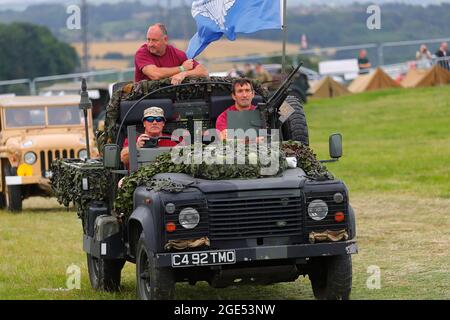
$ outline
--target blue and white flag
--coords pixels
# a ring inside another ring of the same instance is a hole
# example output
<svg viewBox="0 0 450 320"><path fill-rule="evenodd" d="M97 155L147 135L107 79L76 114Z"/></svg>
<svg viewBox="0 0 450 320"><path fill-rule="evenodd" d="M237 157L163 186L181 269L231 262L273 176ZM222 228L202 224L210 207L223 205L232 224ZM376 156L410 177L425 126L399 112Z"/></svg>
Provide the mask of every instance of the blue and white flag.
<svg viewBox="0 0 450 320"><path fill-rule="evenodd" d="M260 30L273 29L281 29L282 25L282 6L283 0L194 0L192 4L192 15L196 21L197 25L197 32L191 39L186 53L189 58L193 58L200 54L210 43L219 39L224 35L231 41L236 40L236 33L253 33Z"/></svg>

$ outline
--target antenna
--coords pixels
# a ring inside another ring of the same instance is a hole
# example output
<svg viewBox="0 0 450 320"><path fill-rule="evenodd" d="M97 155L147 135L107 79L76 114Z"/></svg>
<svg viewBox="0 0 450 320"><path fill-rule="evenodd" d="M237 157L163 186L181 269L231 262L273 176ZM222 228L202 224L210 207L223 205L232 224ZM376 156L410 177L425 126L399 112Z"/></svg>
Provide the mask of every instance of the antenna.
<svg viewBox="0 0 450 320"><path fill-rule="evenodd" d="M87 4L86 0L82 0L81 6L82 6L81 10L82 14L82 32L83 54L83 68L85 72L89 72L89 68L88 37L88 15Z"/></svg>
<svg viewBox="0 0 450 320"><path fill-rule="evenodd" d="M83 110L84 115L85 129L86 144L87 150L87 158L86 160L90 159L90 150L89 141L88 120L88 111L92 106L91 102L89 98L87 90L86 79L82 78L80 103L79 105L79 109Z"/></svg>
<svg viewBox="0 0 450 320"><path fill-rule="evenodd" d="M172 0L167 0L166 16L165 16L167 27L169 27L170 21L170 12L172 8Z"/></svg>

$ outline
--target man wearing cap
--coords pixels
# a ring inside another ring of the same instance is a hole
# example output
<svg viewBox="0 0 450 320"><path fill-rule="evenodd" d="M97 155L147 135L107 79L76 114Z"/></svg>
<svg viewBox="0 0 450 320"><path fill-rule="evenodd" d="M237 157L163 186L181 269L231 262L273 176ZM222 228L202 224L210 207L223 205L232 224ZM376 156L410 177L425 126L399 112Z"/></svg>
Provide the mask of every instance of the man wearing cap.
<svg viewBox="0 0 450 320"><path fill-rule="evenodd" d="M158 80L167 78L171 78L171 83L174 85L180 84L185 78L194 76L201 77L207 77L208 75L206 68L193 59L188 59L184 52L168 44L168 35L165 26L158 22L157 24L150 26L147 32L147 43L142 45L137 51L135 55L135 82L143 80Z"/></svg>
<svg viewBox="0 0 450 320"><path fill-rule="evenodd" d="M142 119L144 128L144 133L138 136L136 142L136 146L141 149L149 139L162 136L171 136L162 133L165 123L166 119L165 118L163 109L156 107L150 107L146 109L145 108ZM129 142L127 137L123 144L123 148L121 152L121 160L127 167L129 163ZM165 139L158 140L158 147L172 147L178 144L174 141Z"/></svg>

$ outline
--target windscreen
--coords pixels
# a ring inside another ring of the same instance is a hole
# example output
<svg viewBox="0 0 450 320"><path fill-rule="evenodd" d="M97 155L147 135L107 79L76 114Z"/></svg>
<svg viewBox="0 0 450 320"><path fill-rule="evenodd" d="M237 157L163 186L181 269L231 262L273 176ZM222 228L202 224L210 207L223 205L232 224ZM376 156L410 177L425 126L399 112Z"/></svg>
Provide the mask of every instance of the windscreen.
<svg viewBox="0 0 450 320"><path fill-rule="evenodd" d="M45 126L45 111L44 107L34 107L32 108L6 108L5 113L5 121L6 127L12 128L19 127L40 127Z"/></svg>
<svg viewBox="0 0 450 320"><path fill-rule="evenodd" d="M48 126L57 125L77 125L81 124L80 110L78 106L66 106L62 107L47 107L48 117Z"/></svg>

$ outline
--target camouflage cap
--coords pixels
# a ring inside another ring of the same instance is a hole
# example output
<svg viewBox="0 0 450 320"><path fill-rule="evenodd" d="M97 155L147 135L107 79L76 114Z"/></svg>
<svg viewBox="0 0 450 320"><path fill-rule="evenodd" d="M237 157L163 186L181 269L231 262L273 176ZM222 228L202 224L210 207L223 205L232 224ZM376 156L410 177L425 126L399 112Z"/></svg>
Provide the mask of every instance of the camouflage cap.
<svg viewBox="0 0 450 320"><path fill-rule="evenodd" d="M156 117L163 117L165 120L164 111L162 108L156 107L150 107L146 109L145 109L143 114L142 121L147 117L151 116Z"/></svg>

